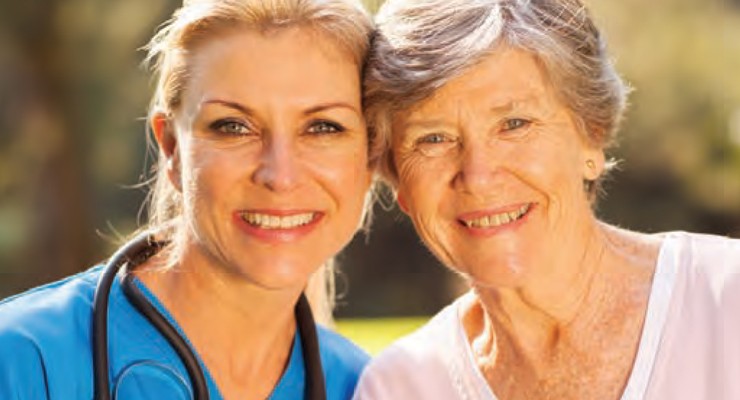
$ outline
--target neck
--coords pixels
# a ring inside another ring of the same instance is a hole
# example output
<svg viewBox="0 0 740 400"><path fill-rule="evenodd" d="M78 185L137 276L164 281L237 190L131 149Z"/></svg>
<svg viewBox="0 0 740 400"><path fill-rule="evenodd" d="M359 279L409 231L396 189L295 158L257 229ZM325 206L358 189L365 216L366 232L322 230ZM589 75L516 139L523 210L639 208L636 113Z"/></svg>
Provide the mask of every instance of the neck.
<svg viewBox="0 0 740 400"><path fill-rule="evenodd" d="M537 321L537 325L566 324L581 313L584 301L596 292L594 285L599 285L603 283L601 271L606 248L602 232L597 225L588 223L578 227L574 227L564 235L570 238L580 238L578 243L569 242L568 248L559 247L540 250L548 256L540 258L542 265L526 265L521 268L529 271L521 284L511 287L489 287L473 284L473 288L482 300L485 308L490 312L496 311L500 315L518 316L525 315Z"/></svg>
<svg viewBox="0 0 740 400"><path fill-rule="evenodd" d="M237 393L243 398L266 398L277 383L289 359L296 329L294 307L303 287L275 290L258 286L200 256L198 252L186 253L182 261L168 269L142 268L136 273L165 306L183 330L216 381L222 393Z"/></svg>
<svg viewBox="0 0 740 400"><path fill-rule="evenodd" d="M489 319L495 333L499 349L508 349L512 357L521 360L530 360L533 365L544 365L546 360L556 353L554 349L581 345L615 315L613 314L636 310L641 314L647 304L658 246L653 243L647 246L644 239L607 226L595 221L582 229L578 237L585 238L581 243L568 247L581 249L577 252L562 252L548 258L549 266L538 269L535 265L529 267L534 271L545 271L541 276L535 276L521 287L507 288L473 287L484 313L483 317Z"/></svg>

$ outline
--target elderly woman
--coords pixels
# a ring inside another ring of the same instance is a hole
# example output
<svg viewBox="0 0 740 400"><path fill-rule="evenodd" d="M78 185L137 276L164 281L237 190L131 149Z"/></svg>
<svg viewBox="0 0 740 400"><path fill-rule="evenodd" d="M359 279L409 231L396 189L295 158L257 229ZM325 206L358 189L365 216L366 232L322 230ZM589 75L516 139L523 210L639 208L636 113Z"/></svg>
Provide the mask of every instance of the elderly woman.
<svg viewBox="0 0 740 400"><path fill-rule="evenodd" d="M368 138L361 106L361 75L373 22L357 1L349 0L199 0L187 2L151 41L149 56L155 61L157 84L149 120L159 151L158 173L153 183L150 224L144 235L116 253L105 270L100 267L0 302L0 399L9 399L245 399L346 399L351 396L368 355L335 332L316 326L306 298L325 289L320 269L347 243L360 225L374 165L373 140ZM315 311L323 310L321 302L313 302Z"/></svg>
<svg viewBox="0 0 740 400"><path fill-rule="evenodd" d="M740 244L737 240L679 232L651 235L628 231L598 221L592 207L601 179L610 167L603 152L613 141L628 91L608 60L603 39L579 0L388 0L379 13L377 35L366 72L366 113L370 128L390 146L383 167L403 211L408 214L425 243L440 260L467 280L471 289L415 333L398 341L373 361L361 378L356 399L740 399Z"/></svg>

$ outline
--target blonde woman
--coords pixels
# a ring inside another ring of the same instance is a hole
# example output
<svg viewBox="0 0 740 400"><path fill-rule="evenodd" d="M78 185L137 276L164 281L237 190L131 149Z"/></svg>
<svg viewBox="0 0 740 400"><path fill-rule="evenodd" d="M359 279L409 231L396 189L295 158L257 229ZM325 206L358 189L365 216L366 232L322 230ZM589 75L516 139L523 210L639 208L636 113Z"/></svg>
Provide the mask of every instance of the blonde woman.
<svg viewBox="0 0 740 400"><path fill-rule="evenodd" d="M359 4L349 0L203 0L186 3L151 41L149 49L158 81L148 120L160 154L152 195L150 223L142 235L114 256L105 270L100 266L61 281L29 291L0 302L0 398L7 399L222 399L344 399L350 396L368 356L347 340L315 323L303 293L307 291L319 319L326 319L326 290L322 267L348 242L360 225L372 176L373 140L368 138L361 109L360 80L372 22Z"/></svg>

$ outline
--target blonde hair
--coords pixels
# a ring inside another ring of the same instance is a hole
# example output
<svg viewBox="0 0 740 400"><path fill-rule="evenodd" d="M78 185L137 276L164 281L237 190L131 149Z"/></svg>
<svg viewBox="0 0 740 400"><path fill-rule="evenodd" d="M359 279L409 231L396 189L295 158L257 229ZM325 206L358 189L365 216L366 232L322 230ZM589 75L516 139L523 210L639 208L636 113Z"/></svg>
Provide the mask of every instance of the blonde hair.
<svg viewBox="0 0 740 400"><path fill-rule="evenodd" d="M617 129L625 108L628 88L616 72L606 52L605 42L584 5L578 0L388 0L382 6L376 20L378 26L365 74L365 111L370 133L379 137L378 142L389 148L392 118L431 96L435 91L503 45L525 50L536 57L560 98L572 112L590 143L603 149L614 143ZM382 175L393 185L398 182L391 153L387 151L380 163ZM592 199L598 189L598 181L585 186Z"/></svg>
<svg viewBox="0 0 740 400"><path fill-rule="evenodd" d="M148 54L145 62L151 65L157 85L149 109L150 120L155 114L164 114L170 118L178 112L191 70L190 60L200 44L213 39L233 29L248 29L263 33L295 27L305 28L330 40L353 59L360 71L365 60L370 35L372 31L372 20L359 2L349 0L186 0L184 5L174 13L173 17L161 27L147 46ZM169 180L165 169L166 158L160 153L156 164L152 169L152 176L148 202L148 223L144 230L156 232L157 238L170 243L164 250L172 264L178 255L178 240L184 228L182 218L182 197ZM310 278L306 291L317 321L330 324L334 301L333 260L329 261Z"/></svg>

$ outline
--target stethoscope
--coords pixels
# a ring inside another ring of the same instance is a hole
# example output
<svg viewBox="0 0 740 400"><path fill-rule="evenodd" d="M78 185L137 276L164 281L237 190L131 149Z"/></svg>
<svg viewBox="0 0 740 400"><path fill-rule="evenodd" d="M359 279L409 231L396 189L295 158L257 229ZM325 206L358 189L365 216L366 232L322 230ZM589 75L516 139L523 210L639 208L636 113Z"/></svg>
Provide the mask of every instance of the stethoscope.
<svg viewBox="0 0 740 400"><path fill-rule="evenodd" d="M136 285L132 274L128 272L161 249L166 243L154 239L152 235L145 233L135 238L117 250L108 261L100 278L94 294L92 333L94 381L94 400L110 400L109 364L107 344L108 332L107 326L109 294L113 283L121 267L125 266L122 284L123 291L128 299L150 322L170 344L183 362L191 383L194 400L209 400L209 394L204 374L196 357L185 340L167 320L148 300ZM312 400L326 400L325 385L315 324L306 296L302 293L295 307L295 314L300 335L306 374L306 398Z"/></svg>

